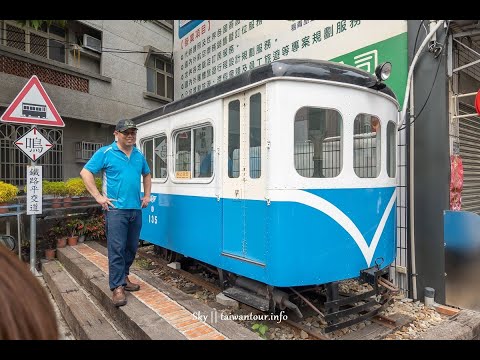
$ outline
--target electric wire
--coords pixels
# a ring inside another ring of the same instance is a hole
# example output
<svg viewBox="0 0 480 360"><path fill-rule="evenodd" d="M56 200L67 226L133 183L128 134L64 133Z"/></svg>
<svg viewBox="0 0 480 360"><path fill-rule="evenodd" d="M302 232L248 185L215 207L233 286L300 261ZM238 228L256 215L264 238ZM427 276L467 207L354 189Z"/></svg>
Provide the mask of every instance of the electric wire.
<svg viewBox="0 0 480 360"><path fill-rule="evenodd" d="M107 48L107 47L103 48L102 46L101 53L117 53L148 54L148 53L153 54L171 55L173 52L153 51L142 51L122 49ZM38 46L45 47L61 49L65 48L63 46L51 45L45 45L33 44L30 42L15 40L8 39L1 37L0 38L1 41L7 41L10 43L17 43L21 44ZM74 46L76 45L80 46L80 45L72 43L59 41L53 38L47 38L52 40L64 43L66 45L70 45ZM11 47L14 48L16 47Z"/></svg>
<svg viewBox="0 0 480 360"><path fill-rule="evenodd" d="M147 54L149 53L154 54L173 55L173 52L155 51L147 51L124 49L112 48L106 47L102 47L100 52L117 53L136 53ZM44 47L56 48L60 49L64 48L62 46L54 45L42 45L33 43L20 40L9 39L2 36L0 38L1 42L6 41L11 43L15 43L29 45L38 45ZM37 31L32 33L47 40L53 40L72 47L82 45L64 40L60 40L54 37L49 37L50 33L42 34L37 34ZM26 31L10 30L5 30L3 35L8 37L8 33L15 33L19 34L26 35ZM32 30L29 27L28 30Z"/></svg>
<svg viewBox="0 0 480 360"><path fill-rule="evenodd" d="M438 63L434 78L428 94L427 97L418 113L413 116L413 121L409 122L408 126L411 126L420 115L426 106L433 90L436 80L441 62L441 58L438 62ZM434 58L438 58L443 52L446 42L448 38L448 33L451 21L452 20L449 20L447 25L445 39L442 45L440 45L440 51L436 54L434 54ZM417 32L417 36L415 40L413 53L415 53L416 44L418 37L419 32L424 21L423 19L421 23ZM406 122L403 126L398 129L398 131L401 131L405 129L407 125L407 123ZM409 115L409 119L411 118Z"/></svg>

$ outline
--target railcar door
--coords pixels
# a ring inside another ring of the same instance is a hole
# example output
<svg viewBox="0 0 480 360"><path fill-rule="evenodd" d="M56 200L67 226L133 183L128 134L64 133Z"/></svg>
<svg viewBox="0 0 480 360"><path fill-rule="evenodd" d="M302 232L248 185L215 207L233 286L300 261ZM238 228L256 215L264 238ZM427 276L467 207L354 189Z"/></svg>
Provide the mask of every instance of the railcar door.
<svg viewBox="0 0 480 360"><path fill-rule="evenodd" d="M265 257L265 233L267 204L265 198L266 160L265 109L265 89L261 87L226 99L224 103L224 114L225 118L222 161L223 170L223 255L258 264L263 266Z"/></svg>

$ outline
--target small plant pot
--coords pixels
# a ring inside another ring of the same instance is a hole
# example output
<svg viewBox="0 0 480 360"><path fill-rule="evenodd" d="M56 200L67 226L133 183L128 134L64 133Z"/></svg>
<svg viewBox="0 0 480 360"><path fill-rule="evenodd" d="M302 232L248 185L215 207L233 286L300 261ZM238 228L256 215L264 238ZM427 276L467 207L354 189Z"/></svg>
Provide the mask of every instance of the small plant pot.
<svg viewBox="0 0 480 360"><path fill-rule="evenodd" d="M57 248L62 248L66 247L67 243L67 238L65 237L61 237L63 238L58 238L57 241Z"/></svg>
<svg viewBox="0 0 480 360"><path fill-rule="evenodd" d="M0 203L0 213L7 213L9 209L5 206L9 206L8 205L7 203Z"/></svg>
<svg viewBox="0 0 480 360"><path fill-rule="evenodd" d="M80 235L78 239L78 243L83 243L85 240L85 235Z"/></svg>
<svg viewBox="0 0 480 360"><path fill-rule="evenodd" d="M61 208L63 205L62 200L59 198L53 198L51 204L52 208Z"/></svg>
<svg viewBox="0 0 480 360"><path fill-rule="evenodd" d="M55 257L55 253L56 249L45 249L45 258L48 260L53 260Z"/></svg>
<svg viewBox="0 0 480 360"><path fill-rule="evenodd" d="M63 205L65 208L73 206L72 205L72 198L70 197L67 197L63 198Z"/></svg>
<svg viewBox="0 0 480 360"><path fill-rule="evenodd" d="M67 242L69 246L73 246L77 245L78 241L78 236L67 237Z"/></svg>

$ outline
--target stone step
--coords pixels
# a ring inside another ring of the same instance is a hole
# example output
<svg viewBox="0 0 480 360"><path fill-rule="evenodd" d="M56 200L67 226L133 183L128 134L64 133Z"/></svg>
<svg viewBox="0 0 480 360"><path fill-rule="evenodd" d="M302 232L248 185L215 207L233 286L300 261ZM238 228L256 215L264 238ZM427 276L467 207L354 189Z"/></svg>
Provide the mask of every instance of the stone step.
<svg viewBox="0 0 480 360"><path fill-rule="evenodd" d="M44 279L53 297L70 329L77 340L121 340L125 338L116 328L108 318L81 288L77 282L71 277L58 261L51 261L43 264L42 269Z"/></svg>
<svg viewBox="0 0 480 360"><path fill-rule="evenodd" d="M133 339L216 339L257 340L261 339L258 335L233 321L228 319L223 319L216 311L197 299L166 283L146 270L131 270L130 279L141 286L140 290L135 292L127 292L127 305L118 308L113 305L111 298L112 294L108 285L108 270L107 249L94 241L73 246L57 249L58 260L69 274L100 304L103 310L112 320L126 337Z"/></svg>

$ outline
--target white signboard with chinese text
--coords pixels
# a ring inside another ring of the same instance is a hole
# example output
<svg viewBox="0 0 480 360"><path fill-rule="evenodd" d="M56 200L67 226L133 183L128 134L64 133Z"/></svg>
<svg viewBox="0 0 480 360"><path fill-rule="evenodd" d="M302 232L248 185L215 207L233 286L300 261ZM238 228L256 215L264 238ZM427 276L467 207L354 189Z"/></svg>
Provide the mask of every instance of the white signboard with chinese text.
<svg viewBox="0 0 480 360"><path fill-rule="evenodd" d="M42 166L27 166L27 177L26 181L27 193L27 215L42 214Z"/></svg>
<svg viewBox="0 0 480 360"><path fill-rule="evenodd" d="M28 156L32 161L36 161L49 150L54 146L35 128L34 128L29 131L23 136L13 143Z"/></svg>
<svg viewBox="0 0 480 360"><path fill-rule="evenodd" d="M408 53L407 44L407 20L175 20L174 25L174 58L175 100L179 99L231 78L249 70L276 60L291 58L305 58L340 62L360 68L373 73L377 65L385 61L392 62L392 76L386 81L402 104L406 85Z"/></svg>

